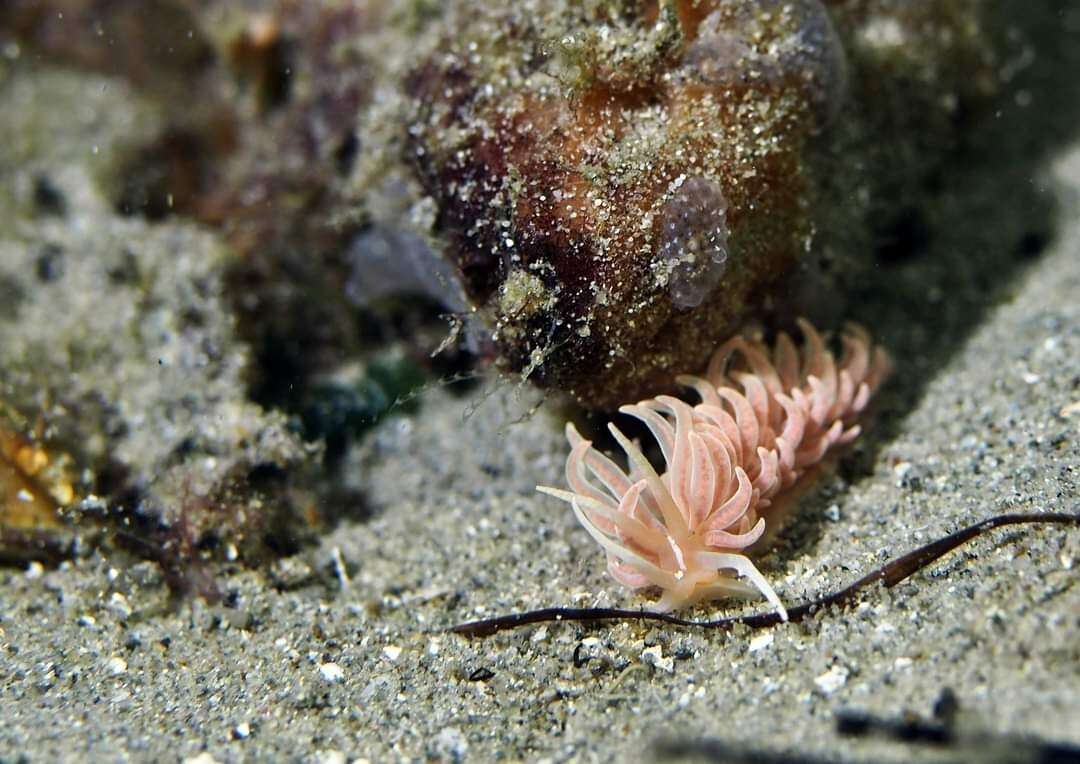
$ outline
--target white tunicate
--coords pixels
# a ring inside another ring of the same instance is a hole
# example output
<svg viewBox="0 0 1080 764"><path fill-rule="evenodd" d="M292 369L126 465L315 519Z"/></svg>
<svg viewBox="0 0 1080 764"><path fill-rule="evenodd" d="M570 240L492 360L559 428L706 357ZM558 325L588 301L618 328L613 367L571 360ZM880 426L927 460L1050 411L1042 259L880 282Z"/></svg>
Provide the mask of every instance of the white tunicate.
<svg viewBox="0 0 1080 764"><path fill-rule="evenodd" d="M757 83L773 86L791 81L802 90L812 110L819 128L824 126L834 117L842 103L847 83L846 61L843 49L828 12L819 0L760 0L750 3L721 0L717 9L702 21L696 38L685 50L683 60L688 75L709 85L753 87Z"/></svg>
<svg viewBox="0 0 1080 764"><path fill-rule="evenodd" d="M728 255L728 229L726 221L727 202L718 183L705 177L693 177L683 181L661 210L658 255L658 276L665 277L672 303L679 309L689 309L698 306L719 284L726 270Z"/></svg>

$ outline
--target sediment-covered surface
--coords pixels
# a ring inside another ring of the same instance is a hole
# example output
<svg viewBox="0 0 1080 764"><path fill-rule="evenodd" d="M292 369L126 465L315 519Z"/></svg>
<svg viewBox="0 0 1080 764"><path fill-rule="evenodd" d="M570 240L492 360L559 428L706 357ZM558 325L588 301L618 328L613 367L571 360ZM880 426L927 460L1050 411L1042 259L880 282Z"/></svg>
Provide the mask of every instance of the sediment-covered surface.
<svg viewBox="0 0 1080 764"><path fill-rule="evenodd" d="M0 405L51 424L40 436L89 472L72 474L71 490L135 481L68 529L86 536L80 552L58 565L20 562L0 569L0 761L314 761L425 759L641 760L692 748L705 755L733 748L852 761L979 760L992 748L1057 741L1080 746L1079 531L1063 527L997 530L889 591L870 591L857 606L762 631L708 632L640 624L549 624L471 641L445 631L464 620L552 605L644 606L648 600L625 592L604 573L603 555L560 502L535 493L536 484L560 484L566 451L561 424L571 412L552 397L530 415L541 394L523 386L492 381L463 394L432 384L413 414L387 417L325 464L280 413L250 401L250 351L221 292L230 247L223 233L177 216L151 221L117 210L108 175L125 143L153 131L161 113L116 79L41 67L5 72L0 87L0 324ZM759 566L789 605L832 591L896 555L1001 511L1080 513L1080 147L1074 134L1075 93L1049 104L1021 91L1009 94L1004 123L1031 114L1031 137L1008 143L996 163L952 167L928 193L925 216L879 267L847 293L845 315L871 326L897 363L865 436L809 494ZM854 711L888 719L945 716L955 703L954 742L938 747L840 734L836 713ZM148 514L183 523L184 496L203 524L183 537L196 547L166 560L114 541L141 498ZM296 524L313 497L338 524L290 556L268 554L262 529L225 512L272 510ZM185 596L176 596L179 561L198 561ZM216 526L248 531L198 546ZM703 619L726 612L721 604L689 612Z"/></svg>
<svg viewBox="0 0 1080 764"><path fill-rule="evenodd" d="M220 571L226 604L213 608L194 598L170 610L160 576L149 562L132 567L97 555L52 569L5 570L0 579L0 671L4 677L1 746L11 760L167 760L207 753L219 761L405 757L633 759L659 738L694 741L702 737L774 751L856 760L967 759L971 752L838 737L833 714L846 708L892 717L909 712L928 715L946 687L956 694L965 731L1080 742L1074 723L1080 704L1080 662L1075 637L1080 611L1076 569L1080 535L1062 528L998 531L889 592L872 592L853 611L827 611L801 625L723 634L636 625L550 625L468 642L439 630L467 618L552 604L640 604L604 576L602 557L562 505L533 492L535 483L557 481L565 452L555 416L544 413L514 424L526 404L505 388L489 398L461 401L437 391L425 396L419 417L388 420L350 459L377 513L369 522L340 525L318 548L262 571ZM1015 275L1002 301L986 309L969 333L899 325L892 330L902 348L950 347L947 358L930 370L902 354L877 427L810 498L762 567L790 603L832 589L887 559L969 522L1004 510L1077 512L1080 290L1080 152L1073 150L1056 163L1063 223L1042 257Z"/></svg>

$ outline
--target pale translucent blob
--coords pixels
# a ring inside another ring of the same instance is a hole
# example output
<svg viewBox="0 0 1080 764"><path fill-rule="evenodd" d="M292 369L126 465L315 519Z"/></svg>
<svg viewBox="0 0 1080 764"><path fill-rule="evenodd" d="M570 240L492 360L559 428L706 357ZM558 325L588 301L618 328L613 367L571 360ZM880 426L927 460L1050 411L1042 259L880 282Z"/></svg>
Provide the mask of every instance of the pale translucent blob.
<svg viewBox="0 0 1080 764"><path fill-rule="evenodd" d="M658 250L658 265L667 278L667 284L673 304L679 309L689 309L697 306L713 292L723 278L728 258L728 229L726 221L727 201L718 182L702 177L694 177L685 180L662 209L660 217L661 224Z"/></svg>
<svg viewBox="0 0 1080 764"><path fill-rule="evenodd" d="M375 224L355 237L345 252L348 273L345 284L345 292L351 303L363 307L390 295L421 294L430 297L451 310L464 311L467 305L458 275L444 259L438 257L417 234L385 225Z"/></svg>
<svg viewBox="0 0 1080 764"><path fill-rule="evenodd" d="M757 86L787 86L799 88L806 98L819 128L828 123L840 108L846 89L847 73L844 52L826 9L819 0L758 0L752 3L721 0L716 10L703 20L696 38L686 49L683 59L687 75L710 85L753 88Z"/></svg>

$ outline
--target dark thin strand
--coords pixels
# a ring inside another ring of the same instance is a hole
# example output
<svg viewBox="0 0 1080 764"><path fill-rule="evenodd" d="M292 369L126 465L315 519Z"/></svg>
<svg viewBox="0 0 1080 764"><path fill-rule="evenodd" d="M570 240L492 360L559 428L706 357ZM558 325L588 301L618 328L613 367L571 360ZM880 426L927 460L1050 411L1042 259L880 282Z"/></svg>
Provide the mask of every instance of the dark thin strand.
<svg viewBox="0 0 1080 764"><path fill-rule="evenodd" d="M29 529L25 530L0 527L0 565L17 564L33 561L55 565L76 555L77 544L75 540L49 530L39 529Z"/></svg>
<svg viewBox="0 0 1080 764"><path fill-rule="evenodd" d="M1023 524L1051 524L1080 525L1080 515L1057 513L1027 513L998 515L962 529L895 559L859 579L845 588L788 610L788 621L797 622L825 607L850 603L866 588L880 581L886 587L894 586L968 541L999 527ZM783 621L777 612L728 617L709 621L687 620L667 613L613 608L578 608L552 607L464 623L451 627L450 632L472 637L488 636L501 631L537 623L562 621L593 622L608 620L656 621L678 626L708 629L728 629L738 624L759 628L775 625Z"/></svg>

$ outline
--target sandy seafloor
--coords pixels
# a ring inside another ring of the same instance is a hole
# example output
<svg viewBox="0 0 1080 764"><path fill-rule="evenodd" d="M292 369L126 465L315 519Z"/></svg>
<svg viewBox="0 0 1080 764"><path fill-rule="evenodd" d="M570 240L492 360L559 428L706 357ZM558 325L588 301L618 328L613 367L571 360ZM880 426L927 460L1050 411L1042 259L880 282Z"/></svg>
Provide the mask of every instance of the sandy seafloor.
<svg viewBox="0 0 1080 764"><path fill-rule="evenodd" d="M642 605L605 576L601 555L564 505L534 492L536 483L559 483L566 450L556 406L518 421L536 396L504 384L462 399L433 388L415 417L389 419L351 454L349 465L373 512L369 519L343 522L312 548L267 570L220 570L220 583L234 607L210 606L195 598L172 610L154 565L92 555L54 569L0 569L0 761L307 761L427 759L651 760L657 741L703 741L773 753L852 761L983 760L988 748L939 747L838 736L835 713L846 708L885 717L928 716L947 687L959 702L958 737L1004 751L991 734L1080 743L1080 530L1057 527L1007 528L977 541L890 591L872 591L853 610L827 610L809 621L759 631L707 632L638 624L548 625L471 641L442 631L456 621L551 605ZM841 586L893 556L999 511L1080 512L1080 146L1062 150L1044 181L1061 206L1043 253L1011 271L990 273L996 295L985 303L931 287L918 306L867 307L865 321L886 337L899 361L895 378L883 395L878 422L833 475L822 480L760 566L791 605ZM898 287L921 292L922 266L916 263L898 276ZM938 244L971 248L952 257L979 258L980 238ZM991 238L1000 221L988 214L971 223ZM723 612L720 605L693 612L703 618ZM978 315L949 317L980 304Z"/></svg>

